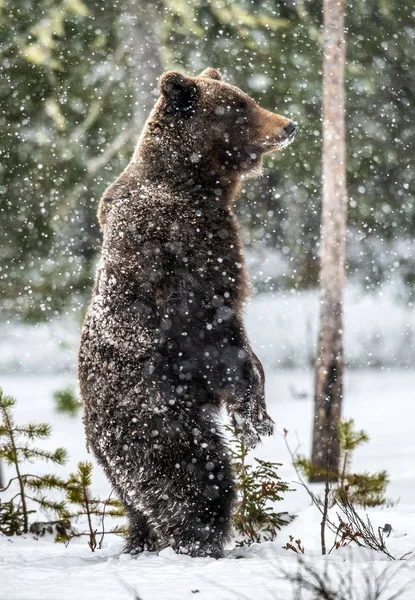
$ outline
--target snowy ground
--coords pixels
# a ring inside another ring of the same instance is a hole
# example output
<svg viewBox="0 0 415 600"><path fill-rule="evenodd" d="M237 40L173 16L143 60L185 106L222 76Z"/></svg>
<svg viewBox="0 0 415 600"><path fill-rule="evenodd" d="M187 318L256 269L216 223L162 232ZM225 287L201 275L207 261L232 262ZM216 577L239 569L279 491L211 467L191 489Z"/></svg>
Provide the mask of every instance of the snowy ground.
<svg viewBox="0 0 415 600"><path fill-rule="evenodd" d="M299 516L290 525L284 528L274 542L254 546L243 550L232 550L227 558L216 561L212 559L194 559L176 555L169 548L157 555L141 555L136 559L120 554L122 543L108 535L104 549L91 554L84 539L71 542L68 548L60 544L54 544L51 538L35 540L31 535L15 539L0 538L0 600L73 600L96 599L127 600L134 597L133 589L142 600L183 600L189 598L232 600L292 600L292 587L284 573L295 573L298 565L295 554L281 549L290 535L301 538L308 559L321 573L328 564L335 582L348 570L353 572L357 586L366 573L371 579L386 569L397 572L394 580L382 596L385 600L405 583L415 578L415 557L403 562L389 562L377 554L356 549L334 551L329 557L321 558L319 551L319 532L320 514L310 504L307 494L293 482L296 491L287 494L279 509L286 509ZM360 370L347 372L344 416L355 418L356 424L369 432L372 441L356 453L354 464L357 470L372 470L387 469L391 480L387 496L399 502L395 507L369 511L369 516L377 527L389 522L393 528L388 543L389 551L398 557L415 549L415 439L413 433L415 418L415 371ZM305 453L309 453L312 409L312 377L310 372L290 370L267 370L267 392L270 411L278 426L278 433L253 452L256 456L284 463L279 474L288 481L296 480L282 436L283 428L289 429L292 446L297 446L297 437ZM74 381L72 375L25 375L1 375L0 384L7 393L17 397L16 421L23 422L33 419L51 422L53 426L53 438L44 444L51 448L62 445L70 451L70 462L64 469L68 472L75 470L76 462L87 457L80 417L72 418L54 413L52 392ZM110 491L104 476L97 466L93 484L94 490L104 497ZM415 596L415 583L398 597L403 600L413 600ZM40 464L35 467L40 472L47 467ZM354 596L356 600L366 598L363 594Z"/></svg>

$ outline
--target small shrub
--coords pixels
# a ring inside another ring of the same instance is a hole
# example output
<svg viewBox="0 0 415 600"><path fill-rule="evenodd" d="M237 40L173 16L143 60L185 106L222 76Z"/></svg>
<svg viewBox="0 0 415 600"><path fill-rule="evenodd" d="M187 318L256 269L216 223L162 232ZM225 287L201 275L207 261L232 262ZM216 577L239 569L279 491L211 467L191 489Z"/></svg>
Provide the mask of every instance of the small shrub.
<svg viewBox="0 0 415 600"><path fill-rule="evenodd" d="M388 537L392 529L390 524L386 524L376 532L368 516L363 520L355 509L356 494L352 496L346 484L347 466L350 462L350 453L347 460L343 457L341 473L336 473L339 482L335 489L331 491L329 486L330 473L327 472L326 482L323 499L315 494L303 480L302 475L309 477L312 472L313 467L310 461L292 451L287 440L288 431L284 430L285 443L291 457L301 484L309 495L314 505L320 511L322 518L320 525L322 555L326 554L325 532L327 527L334 535L334 543L329 553L334 549L347 546L352 543L362 547L366 547L381 553L393 560L395 559L386 548L385 537ZM347 444L349 452L355 448L358 444L368 440L366 432L353 432L353 422L347 424L353 434L352 443ZM336 506L339 510L336 515L337 521L329 514L329 507ZM344 438L342 442L343 448L345 444ZM407 558L404 554L400 559ZM364 499L367 503L367 494ZM373 488L369 488L372 493Z"/></svg>
<svg viewBox="0 0 415 600"><path fill-rule="evenodd" d="M386 470L371 474L366 472L362 474L354 474L350 472L351 466L352 454L355 449L364 443L369 442L369 437L364 430L355 431L353 418L345 421L340 421L338 428L341 453L341 462L339 488L346 496L350 503L355 503L365 507L371 507L385 504L385 494L388 481L388 476Z"/></svg>
<svg viewBox="0 0 415 600"><path fill-rule="evenodd" d="M340 522L338 529L339 532L345 531L350 542L340 545L347 545L352 541L356 542L358 546L364 546L385 555L395 561L395 557L387 550L385 537L389 537L392 528L390 524L385 524L384 528L378 527L376 531L368 516L364 520L357 512L354 505L350 500L348 496L340 490L338 494L334 498L336 506L340 510L344 517L344 519L337 515ZM335 545L339 537L336 531ZM400 557L402 560L406 555Z"/></svg>
<svg viewBox="0 0 415 600"><path fill-rule="evenodd" d="M56 489L65 489L66 482L54 475L39 475L23 472L24 463L40 459L58 465L62 465L66 462L67 454L64 448L58 448L53 452L41 449L34 445L35 440L47 439L51 433L51 426L46 423L30 423L26 425L15 425L12 410L17 400L9 396L5 396L0 388L0 455L0 459L14 469L15 475L0 492L16 487L17 491L9 502L14 505L6 504L6 522L5 529L9 535L29 532L29 514L36 511L29 510L29 500L36 504L40 509L54 511L60 515L64 508L65 503L48 499L44 492Z"/></svg>
<svg viewBox="0 0 415 600"><path fill-rule="evenodd" d="M31 524L29 532L34 534L37 538L45 536L47 534L54 534L58 536L66 536L72 529L70 521L66 519L59 519L61 520L49 521L44 522L42 521L37 521Z"/></svg>
<svg viewBox="0 0 415 600"><path fill-rule="evenodd" d="M385 494L388 481L388 475L386 471L382 471L375 473L369 473L365 472L360 474L352 473L351 468L352 458L354 450L363 444L369 442L369 437L364 430L356 431L354 427L354 420L350 419L345 421L340 421L338 427L339 439L341 454L339 470L334 473L328 473L328 480L337 479L338 483L333 492L336 497L345 496L350 503L354 503L366 507L371 507L383 505L386 501ZM301 455L297 455L294 459L294 465L306 478L312 478L314 470L311 460Z"/></svg>
<svg viewBox="0 0 415 600"><path fill-rule="evenodd" d="M6 536L19 535L23 534L24 524L24 514L21 508L10 501L4 502L0 502L0 532ZM28 511L32 513L36 511Z"/></svg>
<svg viewBox="0 0 415 600"><path fill-rule="evenodd" d="M281 464L269 462L254 458L255 466L246 463L248 449L239 439L233 438L231 442L230 452L233 460L233 465L236 475L236 484L239 498L233 520L236 531L244 537L235 544L239 546L250 545L255 542L274 540L279 530L294 518L286 512L274 512L273 503L282 500L281 494L290 490L288 484L282 481L277 472Z"/></svg>
<svg viewBox="0 0 415 600"><path fill-rule="evenodd" d="M88 462L79 462L77 472L70 475L67 484L66 500L73 509L68 509L65 513L66 519L77 519L83 516L87 519L88 531L78 532L73 529L65 534L58 534L54 540L68 543L72 538L84 536L88 537L88 545L93 553L97 547L101 548L105 533L113 533L122 535L123 529L119 527L113 528L107 532L105 532L104 523L105 516L118 518L124 516L121 504L118 499L108 498L104 501L98 497L93 495L91 488L92 474L92 463ZM93 519L99 517L101 521L101 531L94 527ZM99 534L101 537L99 543L96 539Z"/></svg>

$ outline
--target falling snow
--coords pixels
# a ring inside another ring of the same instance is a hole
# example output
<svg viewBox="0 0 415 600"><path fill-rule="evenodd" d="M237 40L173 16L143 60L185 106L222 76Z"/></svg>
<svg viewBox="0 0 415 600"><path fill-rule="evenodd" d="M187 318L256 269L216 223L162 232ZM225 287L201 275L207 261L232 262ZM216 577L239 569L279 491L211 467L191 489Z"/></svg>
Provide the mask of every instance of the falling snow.
<svg viewBox="0 0 415 600"><path fill-rule="evenodd" d="M290 483L297 479L283 441L284 427L310 452L313 394L312 368L316 355L320 302L318 290L322 186L322 2L233 0L113 0L0 0L2 31L1 59L0 216L2 245L0 251L0 387L17 398L17 421L49 421L54 428L51 447L66 446L71 456L65 475L88 457L82 420L55 413L52 393L69 385L76 390L77 355L82 322L81 385L88 442L96 458L94 489L105 497L112 485L124 504L130 529L126 542L107 537L103 549L92 556L83 540L75 540L66 548L46 538L0 536L0 597L5 600L123 599L234 598L296 598L286 575L298 571L297 557L282 549L290 534L304 543L308 563L321 574L327 564L335 579L338 565L352 574L363 600L363 575L397 571L384 600L414 577L413 558L389 564L376 553L350 547L320 558L319 515L299 485L280 504L297 518L273 541L238 550L228 522L235 493L223 425L231 422L241 439L256 448L249 455L283 463L280 475ZM395 557L415 552L413 441L415 344L415 216L413 142L415 11L410 0L356 0L345 12L347 54L345 104L348 227L343 331L346 368L344 414L369 432L371 442L353 458L360 471L389 471L388 506L368 511L375 526L392 525L388 546ZM300 124L297 135L276 136L251 118L258 106ZM144 125L160 94L169 99L167 127L152 123L153 148L144 157L138 148L151 135ZM223 83L211 68L207 78L193 79L209 66L221 71ZM396 598L412 600L415 589L410 587ZM261 362L266 374L266 413ZM7 490L0 493L1 503L12 497ZM0 464L3 476L12 473L7 465ZM40 474L45 467L38 462L32 466ZM35 514L40 521L52 515Z"/></svg>

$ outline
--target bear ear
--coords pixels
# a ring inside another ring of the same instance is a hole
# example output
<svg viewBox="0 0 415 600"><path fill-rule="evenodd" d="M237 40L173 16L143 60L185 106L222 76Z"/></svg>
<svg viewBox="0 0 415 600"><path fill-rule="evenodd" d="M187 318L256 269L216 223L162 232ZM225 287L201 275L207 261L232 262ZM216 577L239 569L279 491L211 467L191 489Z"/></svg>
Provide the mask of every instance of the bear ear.
<svg viewBox="0 0 415 600"><path fill-rule="evenodd" d="M200 75L200 77L203 77L212 79L222 81L222 76L219 70L212 68L206 68Z"/></svg>
<svg viewBox="0 0 415 600"><path fill-rule="evenodd" d="M189 110L194 104L197 98L197 87L194 81L190 78L176 72L167 72L160 78L159 85L159 89L161 93L171 105L171 106L177 110Z"/></svg>

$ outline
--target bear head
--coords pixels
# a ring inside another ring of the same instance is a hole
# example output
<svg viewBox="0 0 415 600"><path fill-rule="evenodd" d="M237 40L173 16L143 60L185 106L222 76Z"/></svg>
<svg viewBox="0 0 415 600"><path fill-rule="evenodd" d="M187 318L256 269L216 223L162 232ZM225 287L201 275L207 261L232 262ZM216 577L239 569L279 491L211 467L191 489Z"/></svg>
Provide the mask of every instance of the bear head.
<svg viewBox="0 0 415 600"><path fill-rule="evenodd" d="M144 184L151 181L170 189L186 189L190 192L221 194L224 201L234 199L241 177L259 174L263 154L284 149L292 142L299 126L291 120L262 108L248 95L238 88L223 81L220 71L209 67L195 78L175 72L167 72L159 79L160 96L144 127L131 163L121 175L106 191L101 199L98 212L100 224L104 227L108 215L116 201L128 197L137 187L138 180Z"/></svg>
<svg viewBox="0 0 415 600"><path fill-rule="evenodd" d="M289 119L262 108L248 95L238 88L223 81L220 73L217 69L208 68L197 77L190 77L174 72L164 73L159 82L160 98L153 112L153 119L155 123L170 121L169 127L178 143L184 162L208 164L219 172L235 171L244 174L257 170L265 153L280 150L288 146L293 140L298 128L297 124Z"/></svg>

